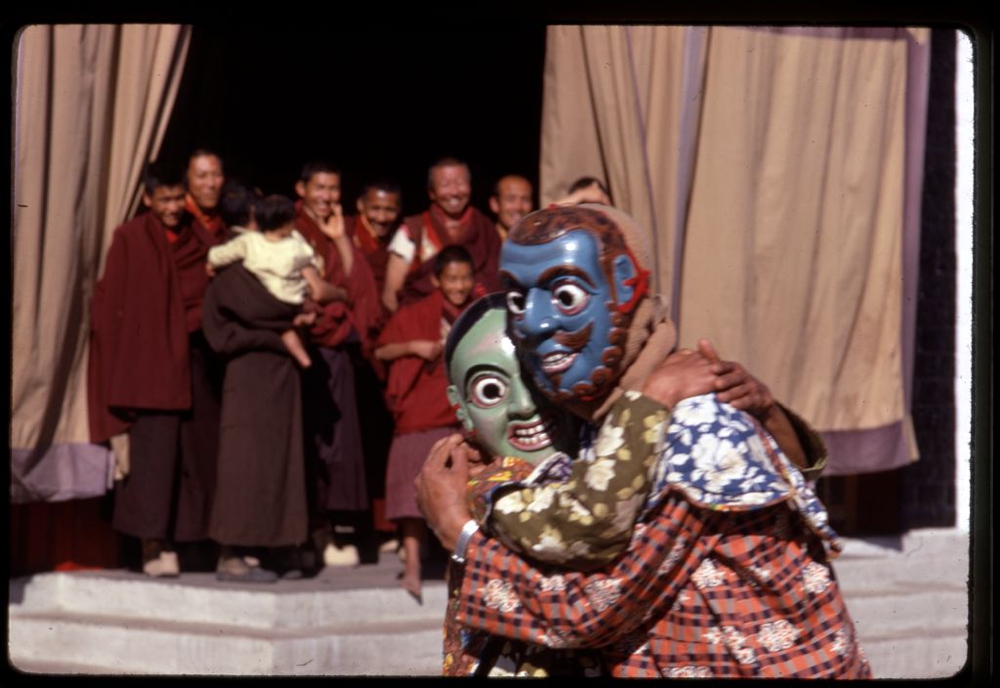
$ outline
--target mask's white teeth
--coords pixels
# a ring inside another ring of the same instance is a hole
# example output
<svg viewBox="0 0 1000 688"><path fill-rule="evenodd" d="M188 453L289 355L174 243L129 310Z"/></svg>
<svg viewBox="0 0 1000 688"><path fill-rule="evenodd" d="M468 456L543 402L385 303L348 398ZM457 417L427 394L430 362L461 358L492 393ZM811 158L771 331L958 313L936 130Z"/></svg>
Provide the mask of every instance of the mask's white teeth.
<svg viewBox="0 0 1000 688"><path fill-rule="evenodd" d="M542 357L541 366L546 373L555 373L564 371L572 365L578 354L574 353L558 352L553 352Z"/></svg>
<svg viewBox="0 0 1000 688"><path fill-rule="evenodd" d="M533 450L551 445L551 440L550 431L554 424L549 418L545 420L533 423L530 425L519 425L511 426L510 433L510 440L512 444L521 449L529 450Z"/></svg>

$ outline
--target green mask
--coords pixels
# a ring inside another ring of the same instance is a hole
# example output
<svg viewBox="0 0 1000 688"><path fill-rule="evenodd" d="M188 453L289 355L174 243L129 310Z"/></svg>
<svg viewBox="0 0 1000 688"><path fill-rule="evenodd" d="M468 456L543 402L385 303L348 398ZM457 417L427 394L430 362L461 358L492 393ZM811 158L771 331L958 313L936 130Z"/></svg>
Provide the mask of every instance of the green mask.
<svg viewBox="0 0 1000 688"><path fill-rule="evenodd" d="M516 456L536 465L557 451L572 453L574 444L574 424L570 417L555 408L531 387L523 376L513 343L505 334L506 311L502 306L487 311L457 342L450 362L448 395L464 428L484 450L493 456Z"/></svg>

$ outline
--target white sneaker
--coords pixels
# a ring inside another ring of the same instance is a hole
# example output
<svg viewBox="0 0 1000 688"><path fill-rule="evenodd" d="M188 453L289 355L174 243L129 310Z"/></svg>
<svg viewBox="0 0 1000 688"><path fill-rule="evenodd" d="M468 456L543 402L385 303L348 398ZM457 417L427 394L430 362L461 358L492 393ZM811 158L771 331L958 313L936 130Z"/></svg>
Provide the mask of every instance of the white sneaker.
<svg viewBox="0 0 1000 688"><path fill-rule="evenodd" d="M175 577L179 576L179 562L176 552L170 551L162 551L156 559L151 559L143 564L143 572L152 577Z"/></svg>
<svg viewBox="0 0 1000 688"><path fill-rule="evenodd" d="M382 544L379 548L378 552L384 554L393 553L400 549L400 541L396 538L392 538Z"/></svg>
<svg viewBox="0 0 1000 688"><path fill-rule="evenodd" d="M355 566L359 564L360 560L358 551L355 545L349 544L341 548L336 547L333 543L328 543L323 552L323 558L325 566Z"/></svg>

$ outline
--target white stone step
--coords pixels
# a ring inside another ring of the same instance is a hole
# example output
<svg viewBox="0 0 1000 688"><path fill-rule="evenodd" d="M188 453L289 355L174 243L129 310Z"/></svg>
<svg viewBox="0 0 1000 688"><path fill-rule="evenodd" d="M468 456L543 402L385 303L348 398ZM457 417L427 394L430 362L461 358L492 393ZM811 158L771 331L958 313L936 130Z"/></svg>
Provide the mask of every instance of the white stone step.
<svg viewBox="0 0 1000 688"><path fill-rule="evenodd" d="M877 678L938 678L951 676L961 670L968 656L969 588L969 548L967 535L952 529L928 529L910 532L900 537L873 538L864 540L846 539L844 552L832 562L862 643Z"/></svg>
<svg viewBox="0 0 1000 688"><path fill-rule="evenodd" d="M307 629L340 625L351 631L358 623L399 622L426 620L442 622L446 594L443 582L424 582L423 605L419 605L397 586L330 591L327 595L320 585L302 585L300 581L282 581L275 584L217 584L210 573L190 573L175 579L154 579L124 572L77 572L45 574L10 581L11 610L20 611L50 611L154 620L167 618L175 622L204 623L263 629Z"/></svg>
<svg viewBox="0 0 1000 688"><path fill-rule="evenodd" d="M860 559L878 557L902 557L911 561L925 561L937 559L941 557L962 557L968 562L969 546L969 537L967 533L948 528L913 530L898 536L883 536L860 538L842 538L844 549L840 559Z"/></svg>
<svg viewBox="0 0 1000 688"><path fill-rule="evenodd" d="M395 577L400 565L395 559L376 565L325 571L315 579L261 585L220 584L211 573L187 573L174 580L156 580L124 571L53 573L9 581L9 656L13 666L27 672L120 674L280 676L435 676L440 674L441 632L446 593L443 580L425 580L422 607L400 588ZM954 675L967 661L968 563L967 538L956 531L919 531L897 538L846 541L845 552L833 562L861 640L878 678L935 678Z"/></svg>
<svg viewBox="0 0 1000 688"><path fill-rule="evenodd" d="M446 596L444 580L424 580L422 606L397 585L398 562L392 559L380 565L327 569L316 578L265 584L219 583L211 573L186 573L175 579L155 579L122 570L43 574L9 581L9 655L13 666L29 672L59 673L255 675L345 675L433 676L440 674L442 630Z"/></svg>
<svg viewBox="0 0 1000 688"><path fill-rule="evenodd" d="M275 632L235 626L147 620L110 616L27 613L11 615L9 653L14 666L27 668L56 654L58 661L100 673L195 675L363 675L430 676L440 673L441 623L409 621L386 625L365 624L348 633L343 626Z"/></svg>
<svg viewBox="0 0 1000 688"><path fill-rule="evenodd" d="M901 637L870 641L863 641L863 647L869 659L875 679L903 679L912 678L931 679L952 677L964 668L968 654L968 645L965 637L924 635L917 637Z"/></svg>
<svg viewBox="0 0 1000 688"><path fill-rule="evenodd" d="M877 595L868 597L846 596L849 611L855 622L860 639L869 640L907 636L916 633L963 638L967 635L968 612L968 598L965 593L951 592L937 593L926 591L918 595L895 595L891 596Z"/></svg>
<svg viewBox="0 0 1000 688"><path fill-rule="evenodd" d="M947 556L927 557L920 559L898 555L890 555L882 557L852 557L843 555L832 562L842 589L848 594L865 594L891 592L898 588L934 588L950 590L968 590L969 564L967 557Z"/></svg>
<svg viewBox="0 0 1000 688"><path fill-rule="evenodd" d="M863 635L873 639L908 633L912 631L924 632L933 629L958 629L964 635L969 616L969 565L967 536L955 531L934 530L930 531L916 531L901 538L867 541L847 540L843 554L833 561L833 566L852 615Z"/></svg>

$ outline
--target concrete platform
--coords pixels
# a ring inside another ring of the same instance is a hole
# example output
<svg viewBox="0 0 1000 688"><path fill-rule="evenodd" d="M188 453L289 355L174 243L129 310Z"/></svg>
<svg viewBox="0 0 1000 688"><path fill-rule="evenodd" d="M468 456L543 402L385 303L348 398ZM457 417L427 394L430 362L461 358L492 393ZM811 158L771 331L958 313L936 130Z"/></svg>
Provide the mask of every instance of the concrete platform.
<svg viewBox="0 0 1000 688"><path fill-rule="evenodd" d="M427 566L423 606L399 587L396 576L403 566L392 553L377 564L326 568L317 577L266 584L221 583L210 573L186 573L175 579L154 579L124 570L49 573L10 581L9 655L12 666L28 675L121 674L195 676L439 676L442 623L446 600L441 561ZM936 678L952 676L962 668L967 658L968 588L968 536L953 530L920 530L895 539L847 540L845 551L833 564L877 678Z"/></svg>
<svg viewBox="0 0 1000 688"><path fill-rule="evenodd" d="M967 534L951 529L914 530L903 536L858 540L845 538L845 550L833 563L861 642L877 678L914 679L951 677L963 669L968 657L969 589L969 540Z"/></svg>
<svg viewBox="0 0 1000 688"><path fill-rule="evenodd" d="M399 587L396 576L403 566L392 553L377 564L352 567L327 567L315 577L261 584L219 582L212 573L184 573L176 579L155 579L123 569L44 574L10 581L10 656L12 664L25 672L192 675L284 675L431 676L440 674L442 624L446 600L442 564L429 563L421 604Z"/></svg>

